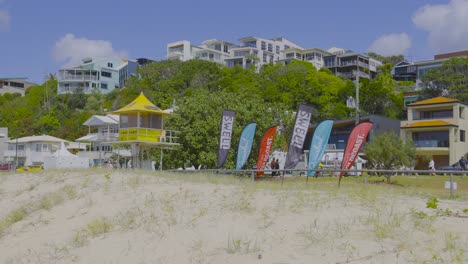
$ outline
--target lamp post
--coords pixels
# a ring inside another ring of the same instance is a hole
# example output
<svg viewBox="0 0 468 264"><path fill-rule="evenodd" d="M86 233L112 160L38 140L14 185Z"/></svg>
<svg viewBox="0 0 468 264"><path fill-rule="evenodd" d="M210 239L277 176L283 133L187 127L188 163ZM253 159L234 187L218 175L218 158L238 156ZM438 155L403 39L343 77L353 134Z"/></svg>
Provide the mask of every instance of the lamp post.
<svg viewBox="0 0 468 264"><path fill-rule="evenodd" d="M359 67L358 70L355 71L356 83L356 116L355 125L358 125L360 121L359 110L359 85L360 87L359 78Z"/></svg>

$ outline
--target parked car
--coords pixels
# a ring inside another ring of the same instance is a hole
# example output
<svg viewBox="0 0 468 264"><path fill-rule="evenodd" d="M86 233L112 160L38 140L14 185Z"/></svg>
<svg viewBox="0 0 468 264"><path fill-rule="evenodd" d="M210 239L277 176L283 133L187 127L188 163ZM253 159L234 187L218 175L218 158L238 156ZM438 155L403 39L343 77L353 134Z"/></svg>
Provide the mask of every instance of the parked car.
<svg viewBox="0 0 468 264"><path fill-rule="evenodd" d="M462 169L459 164L458 162L455 163L449 166L445 166L438 168L438 170L442 170L455 171L461 171Z"/></svg>
<svg viewBox="0 0 468 264"><path fill-rule="evenodd" d="M16 171L19 172L34 172L41 171L43 170L43 166L41 165L28 165L30 166L25 166L17 169Z"/></svg>
<svg viewBox="0 0 468 264"><path fill-rule="evenodd" d="M12 166L9 164L4 163L0 163L0 171L7 171L11 170Z"/></svg>

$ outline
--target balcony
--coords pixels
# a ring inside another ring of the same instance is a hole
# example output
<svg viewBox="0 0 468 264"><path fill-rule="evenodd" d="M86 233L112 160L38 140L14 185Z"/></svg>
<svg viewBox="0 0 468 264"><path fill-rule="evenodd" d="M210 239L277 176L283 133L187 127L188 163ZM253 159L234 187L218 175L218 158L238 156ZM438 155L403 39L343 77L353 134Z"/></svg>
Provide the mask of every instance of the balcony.
<svg viewBox="0 0 468 264"><path fill-rule="evenodd" d="M99 79L98 75L99 75L98 71L90 70L60 70L58 73L57 79L59 82L62 81L98 81Z"/></svg>
<svg viewBox="0 0 468 264"><path fill-rule="evenodd" d="M75 93L78 89L82 89L83 93L88 94L92 93L92 90L93 88L82 86L76 85L70 86L66 86L62 83L59 83L58 86L57 93L60 94L70 94Z"/></svg>
<svg viewBox="0 0 468 264"><path fill-rule="evenodd" d="M178 137L175 137L176 131L168 130L155 129L145 128L120 128L118 140L121 141L135 141L152 143L169 144L178 144L177 141Z"/></svg>
<svg viewBox="0 0 468 264"><path fill-rule="evenodd" d="M23 150L18 150L16 153L16 150L6 150L8 151L4 151L4 156L7 157L26 157L26 152Z"/></svg>

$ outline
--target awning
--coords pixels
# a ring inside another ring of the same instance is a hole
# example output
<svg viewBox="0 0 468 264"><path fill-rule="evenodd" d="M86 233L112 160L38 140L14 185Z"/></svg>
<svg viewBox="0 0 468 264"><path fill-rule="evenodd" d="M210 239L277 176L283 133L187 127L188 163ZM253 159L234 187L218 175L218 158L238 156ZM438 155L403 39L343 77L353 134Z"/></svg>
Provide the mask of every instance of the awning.
<svg viewBox="0 0 468 264"><path fill-rule="evenodd" d="M76 141L89 142L93 142L97 140L97 135L90 134L85 136L84 136L80 138L76 139Z"/></svg>

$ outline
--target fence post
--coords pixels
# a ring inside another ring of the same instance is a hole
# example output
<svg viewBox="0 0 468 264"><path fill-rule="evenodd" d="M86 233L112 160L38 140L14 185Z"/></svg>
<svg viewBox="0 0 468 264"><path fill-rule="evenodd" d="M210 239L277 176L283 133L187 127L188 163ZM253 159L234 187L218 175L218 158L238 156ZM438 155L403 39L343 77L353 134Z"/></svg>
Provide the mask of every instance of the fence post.
<svg viewBox="0 0 468 264"><path fill-rule="evenodd" d="M453 198L453 191L454 193L453 186L453 174L451 171L450 176L450 197Z"/></svg>

